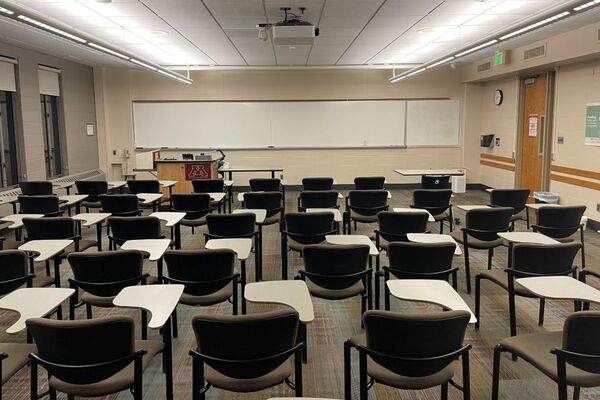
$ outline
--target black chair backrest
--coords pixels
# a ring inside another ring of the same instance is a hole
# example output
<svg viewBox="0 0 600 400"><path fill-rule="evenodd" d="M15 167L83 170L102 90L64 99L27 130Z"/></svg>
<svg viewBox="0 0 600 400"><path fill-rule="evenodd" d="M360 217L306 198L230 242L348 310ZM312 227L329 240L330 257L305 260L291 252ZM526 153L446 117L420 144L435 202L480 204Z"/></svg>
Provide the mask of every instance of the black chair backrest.
<svg viewBox="0 0 600 400"><path fill-rule="evenodd" d="M420 278L426 279L427 275L451 271L456 245L453 243L425 243L403 242L394 242L389 244L387 251L389 262L389 266L395 276L415 279L422 275ZM446 278L443 276L437 276L434 278Z"/></svg>
<svg viewBox="0 0 600 400"><path fill-rule="evenodd" d="M282 193L277 191L273 192L248 192L244 194L244 204L246 208L251 209L263 209L267 211L267 218L279 213L282 208Z"/></svg>
<svg viewBox="0 0 600 400"><path fill-rule="evenodd" d="M446 211L449 207L452 194L452 190L448 189L420 189L413 192L413 207L418 208L427 209L433 216L438 215Z"/></svg>
<svg viewBox="0 0 600 400"><path fill-rule="evenodd" d="M207 225L209 234L219 237L228 238L240 238L252 236L255 231L255 226L256 216L252 213L241 213L239 214L210 214L206 216Z"/></svg>
<svg viewBox="0 0 600 400"><path fill-rule="evenodd" d="M110 195L100 195L99 198L102 208L102 212L109 213L114 216L128 216L138 215L139 211L139 200L137 196L132 194L112 194Z"/></svg>
<svg viewBox="0 0 600 400"><path fill-rule="evenodd" d="M257 191L281 191L281 180L277 178L254 178L249 180L250 190L254 192Z"/></svg>
<svg viewBox="0 0 600 400"><path fill-rule="evenodd" d="M130 317L116 316L114 317L98 318L86 320L55 320L44 318L27 319L26 325L37 347L37 356L48 364L43 365L49 374L65 382L78 385L96 383L110 377L132 362L130 358L107 366L94 366L116 360L132 355L135 350L135 323ZM80 368L65 368L68 366L80 366Z"/></svg>
<svg viewBox="0 0 600 400"><path fill-rule="evenodd" d="M171 194L172 210L178 212L186 212L186 219L198 219L203 217L211 211L210 204L210 195L206 193L193 193L189 194Z"/></svg>
<svg viewBox="0 0 600 400"><path fill-rule="evenodd" d="M587 206L549 206L539 208L537 214L537 220L534 229L543 234L555 238L563 238L573 235L580 227L582 218Z"/></svg>
<svg viewBox="0 0 600 400"><path fill-rule="evenodd" d="M73 275L78 287L93 295L103 297L112 296L116 296L124 287L137 285L143 279L143 256L141 252L136 250L122 250L120 251L111 251L91 253L89 252L83 253L72 253L67 256Z"/></svg>
<svg viewBox="0 0 600 400"><path fill-rule="evenodd" d="M290 357L289 355L277 356L295 347L296 341L296 335L299 323L299 317L296 311L289 309L237 316L215 315L201 315L193 318L192 324L199 353L206 355L218 360L207 360L206 362L210 367L227 376L239 379L249 379L262 376L274 370Z"/></svg>
<svg viewBox="0 0 600 400"><path fill-rule="evenodd" d="M53 194L53 187L52 182L46 181L29 181L27 182L20 182L19 185L22 194L27 196L38 195L49 195Z"/></svg>
<svg viewBox="0 0 600 400"><path fill-rule="evenodd" d="M22 286L26 283L26 277L29 276L28 261L27 255L24 251L16 250L4 250L0 252L0 297L11 292Z"/></svg>
<svg viewBox="0 0 600 400"><path fill-rule="evenodd" d="M130 193L134 194L143 193L160 193L160 184L158 180L139 180L128 180L127 182Z"/></svg>
<svg viewBox="0 0 600 400"><path fill-rule="evenodd" d="M357 282L364 278L364 274L359 274L367 269L370 247L367 245L351 245L343 246L322 244L324 245L313 245L305 246L303 250L303 258L305 270L308 274L308 278L316 284L327 289L335 290L349 288Z"/></svg>
<svg viewBox="0 0 600 400"><path fill-rule="evenodd" d="M20 206L20 212L24 214L32 214L55 215L60 214L60 202L58 197L54 195L40 195L24 196L20 195L18 199Z"/></svg>
<svg viewBox="0 0 600 400"><path fill-rule="evenodd" d="M367 348L377 353L371 353L372 359L380 365L397 374L412 377L428 376L438 372L454 361L455 357L443 357L462 348L466 328L470 318L470 313L465 311L451 311L420 314L412 313L400 313L385 311L367 311L363 317L366 334ZM398 339L398 332L402 332L402 340Z"/></svg>
<svg viewBox="0 0 600 400"><path fill-rule="evenodd" d="M214 293L221 289L231 282L229 278L233 276L236 259L236 254L232 250L226 249L213 250L207 249L200 250L170 250L165 253L164 257L167 267L168 277L177 281L176 283L184 283L184 293L196 296L201 296Z"/></svg>
<svg viewBox="0 0 600 400"><path fill-rule="evenodd" d="M302 179L303 191L325 190L329 191L332 190L334 179L330 177L308 177Z"/></svg>
<svg viewBox="0 0 600 400"><path fill-rule="evenodd" d="M385 177L381 176L375 176L371 177L355 177L354 180L355 190L383 190L385 182Z"/></svg>
<svg viewBox="0 0 600 400"><path fill-rule="evenodd" d="M302 209L313 208L338 208L338 191L304 191L300 193L300 206Z"/></svg>
<svg viewBox="0 0 600 400"><path fill-rule="evenodd" d="M300 213L292 212L285 215L287 234L293 240L302 244L317 244L323 242L327 234L332 234L335 232L334 225L334 214L329 212L307 213Z"/></svg>
<svg viewBox="0 0 600 400"><path fill-rule="evenodd" d="M382 238L389 242L398 241L406 241L406 233L423 233L427 230L428 216L424 211L415 210L411 212L404 212L400 213L391 211L383 211L378 213L379 233Z"/></svg>
<svg viewBox="0 0 600 400"><path fill-rule="evenodd" d="M524 210L528 199L530 194L530 189L493 189L490 194L490 204L494 206L509 207L514 208L514 214L517 214Z"/></svg>
<svg viewBox="0 0 600 400"><path fill-rule="evenodd" d="M600 343L597 339L600 334L600 312L596 311L584 311L570 314L565 321L563 329L563 335L562 350L569 352L566 357L567 362L575 367L588 372L596 374L600 373L600 362L598 358L600 355Z"/></svg>
<svg viewBox="0 0 600 400"><path fill-rule="evenodd" d="M63 239L70 239L76 236L76 223L71 217L47 217L45 218L24 218L23 223L27 232L27 238L30 240L40 240Z"/></svg>
<svg viewBox="0 0 600 400"><path fill-rule="evenodd" d="M87 194L88 196L85 201L91 202L95 202L99 201L99 195L108 194L108 183L105 181L76 181L75 184L77 188L77 192L80 194Z"/></svg>
<svg viewBox="0 0 600 400"><path fill-rule="evenodd" d="M444 176L426 175L421 176L421 189L450 189L450 176L442 175Z"/></svg>
<svg viewBox="0 0 600 400"><path fill-rule="evenodd" d="M195 193L215 193L224 191L224 181L221 179L203 179L201 180L193 180L192 183L193 189Z"/></svg>
<svg viewBox="0 0 600 400"><path fill-rule="evenodd" d="M162 238L161 227L161 223L158 218L149 216L123 217L114 217L110 216L107 220L110 227L113 238L120 241L143 239L153 239Z"/></svg>
<svg viewBox="0 0 600 400"><path fill-rule="evenodd" d="M354 190L349 192L349 207L356 213L367 216L377 215L378 213L387 209L387 202L388 192L384 190Z"/></svg>
<svg viewBox="0 0 600 400"><path fill-rule="evenodd" d="M477 239L485 241L490 241L498 239L497 232L508 231L510 220L513 214L513 207L495 207L493 208L480 208L467 211L465 224L468 229L472 229L485 232L469 232L469 234Z"/></svg>
<svg viewBox="0 0 600 400"><path fill-rule="evenodd" d="M512 254L513 258L512 265L513 270L527 274L544 275L563 275L570 274L572 271L574 260L578 252L582 248L581 243L574 243L569 243L549 245L518 243L513 246Z"/></svg>

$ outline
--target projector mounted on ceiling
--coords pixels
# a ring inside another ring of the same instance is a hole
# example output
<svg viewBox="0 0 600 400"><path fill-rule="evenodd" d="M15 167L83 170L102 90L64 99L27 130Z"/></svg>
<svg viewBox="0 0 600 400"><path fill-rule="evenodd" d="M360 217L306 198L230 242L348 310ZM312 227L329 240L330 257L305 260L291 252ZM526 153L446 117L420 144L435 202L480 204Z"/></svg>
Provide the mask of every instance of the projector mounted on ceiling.
<svg viewBox="0 0 600 400"><path fill-rule="evenodd" d="M273 24L267 23L262 23L257 25L258 33L258 38L263 41L267 41L269 37L269 31L271 31L272 38L275 45L289 46L302 45L313 45L315 37L319 36L319 28L315 26L311 23L302 19L306 7L300 7L299 10L301 14L297 15L290 12L291 8L287 7L283 7L280 9L284 12L285 20Z"/></svg>

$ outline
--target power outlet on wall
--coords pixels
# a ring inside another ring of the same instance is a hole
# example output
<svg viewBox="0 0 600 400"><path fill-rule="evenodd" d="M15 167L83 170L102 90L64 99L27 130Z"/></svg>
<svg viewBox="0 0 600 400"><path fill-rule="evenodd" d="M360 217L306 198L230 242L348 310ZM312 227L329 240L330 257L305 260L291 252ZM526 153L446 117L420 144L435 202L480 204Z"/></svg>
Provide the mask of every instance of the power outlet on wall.
<svg viewBox="0 0 600 400"><path fill-rule="evenodd" d="M498 147L500 146L501 140L500 138L495 138L495 146Z"/></svg>

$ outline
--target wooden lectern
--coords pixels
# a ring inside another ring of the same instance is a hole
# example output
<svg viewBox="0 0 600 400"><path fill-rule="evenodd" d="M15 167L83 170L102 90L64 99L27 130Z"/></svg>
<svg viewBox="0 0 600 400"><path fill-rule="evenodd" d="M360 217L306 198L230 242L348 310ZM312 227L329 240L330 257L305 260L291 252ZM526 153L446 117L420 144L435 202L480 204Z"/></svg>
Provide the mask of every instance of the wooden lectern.
<svg viewBox="0 0 600 400"><path fill-rule="evenodd" d="M157 175L159 180L175 180L179 182L173 188L173 193L193 193L192 181L202 179L218 179L217 168L218 160L204 161L162 160L155 160Z"/></svg>

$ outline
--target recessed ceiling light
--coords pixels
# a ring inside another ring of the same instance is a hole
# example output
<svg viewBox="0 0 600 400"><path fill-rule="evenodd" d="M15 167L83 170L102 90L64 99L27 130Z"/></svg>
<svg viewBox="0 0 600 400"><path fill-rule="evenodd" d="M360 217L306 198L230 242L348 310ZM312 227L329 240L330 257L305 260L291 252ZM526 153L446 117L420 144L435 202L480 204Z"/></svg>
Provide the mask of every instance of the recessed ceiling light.
<svg viewBox="0 0 600 400"><path fill-rule="evenodd" d="M296 50L296 47L294 46L290 46L289 45L288 50Z"/></svg>
<svg viewBox="0 0 600 400"><path fill-rule="evenodd" d="M419 34L427 35L432 34L436 32L436 29L434 28L423 28L416 31Z"/></svg>
<svg viewBox="0 0 600 400"><path fill-rule="evenodd" d="M160 37L168 35L168 32L161 30L151 30L146 33L150 36L156 37Z"/></svg>

